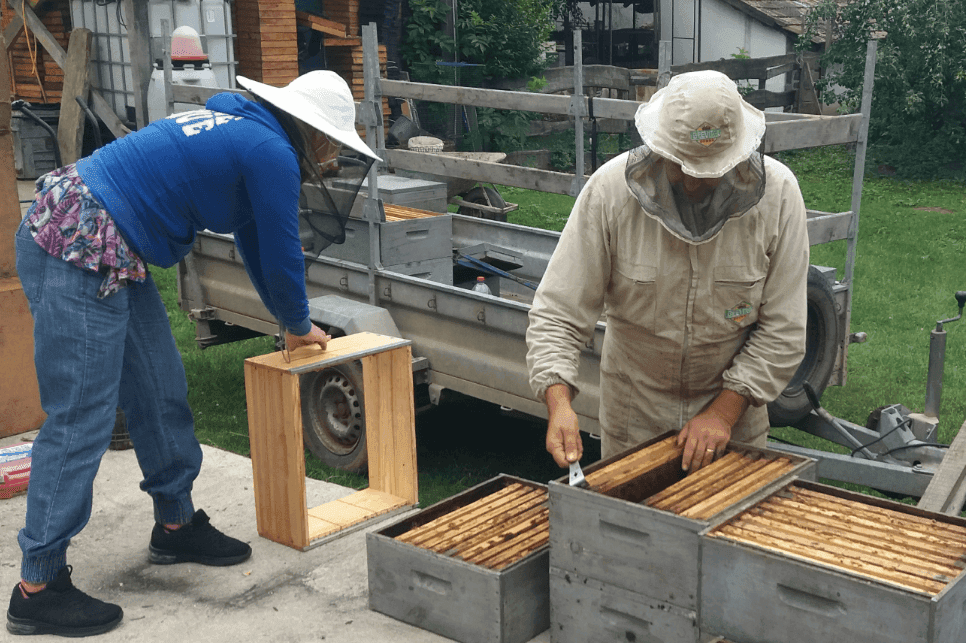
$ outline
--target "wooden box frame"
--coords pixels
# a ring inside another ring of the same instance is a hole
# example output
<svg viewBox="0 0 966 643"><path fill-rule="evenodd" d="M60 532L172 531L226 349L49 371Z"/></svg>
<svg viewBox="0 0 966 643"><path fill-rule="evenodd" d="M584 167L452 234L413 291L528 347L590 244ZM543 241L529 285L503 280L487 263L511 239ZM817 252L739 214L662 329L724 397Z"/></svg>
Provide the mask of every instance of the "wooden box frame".
<svg viewBox="0 0 966 643"><path fill-rule="evenodd" d="M418 500L412 373L411 341L364 332L330 340L325 351L300 352L288 362L282 352L245 359L245 375L258 535L302 551L316 546L351 527L360 527L376 516L387 515L413 507ZM369 474L369 488L314 508L307 508L300 389L300 375L358 359L362 364Z"/></svg>

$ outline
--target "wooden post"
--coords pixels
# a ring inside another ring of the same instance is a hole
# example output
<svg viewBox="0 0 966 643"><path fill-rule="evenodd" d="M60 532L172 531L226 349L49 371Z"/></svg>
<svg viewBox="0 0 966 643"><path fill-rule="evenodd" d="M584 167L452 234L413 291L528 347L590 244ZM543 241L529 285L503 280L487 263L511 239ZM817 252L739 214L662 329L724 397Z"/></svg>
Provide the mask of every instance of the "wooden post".
<svg viewBox="0 0 966 643"><path fill-rule="evenodd" d="M137 129L143 128L148 122L147 97L153 67L151 59L149 29L149 14L147 0L123 0L123 6L127 22L127 35L131 61L132 80Z"/></svg>
<svg viewBox="0 0 966 643"><path fill-rule="evenodd" d="M26 298L16 272L14 235L22 219L18 195L11 126L11 104L9 66L0 63L0 437L21 433L39 427L45 416L41 408L33 356L33 323ZM6 43L1 40L2 50L6 52Z"/></svg>
<svg viewBox="0 0 966 643"><path fill-rule="evenodd" d="M326 351L314 351L307 357L298 357L287 363L281 351L245 360L246 392L258 535L291 547L304 550L348 529L361 527L373 518L414 506L418 498L410 341L368 333L359 333L329 341ZM299 375L358 359L362 361L365 419L369 466L369 488L309 510L306 504L304 456Z"/></svg>
<svg viewBox="0 0 966 643"><path fill-rule="evenodd" d="M21 212L18 194L13 143L13 135L11 129L12 114L10 88L10 67L5 63L0 65L0 279L16 277L14 234L21 220ZM6 51L6 42L4 41L3 51Z"/></svg>
<svg viewBox="0 0 966 643"><path fill-rule="evenodd" d="M929 511L939 512L947 515L958 516L962 510L966 496L966 422L964 422L945 454L939 466L918 503L916 507Z"/></svg>
<svg viewBox="0 0 966 643"><path fill-rule="evenodd" d="M82 155L83 140L86 121L85 114L76 100L77 96L86 103L90 89L89 72L90 53L93 33L89 30L84 28L75 28L70 35L58 127L58 142L63 166L75 163Z"/></svg>

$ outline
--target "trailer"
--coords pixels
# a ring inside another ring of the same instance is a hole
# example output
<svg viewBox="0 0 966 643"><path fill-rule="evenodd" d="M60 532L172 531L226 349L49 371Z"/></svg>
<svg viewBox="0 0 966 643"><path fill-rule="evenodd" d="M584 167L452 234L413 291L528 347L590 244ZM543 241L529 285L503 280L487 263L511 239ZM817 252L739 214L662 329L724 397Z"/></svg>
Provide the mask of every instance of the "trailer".
<svg viewBox="0 0 966 643"><path fill-rule="evenodd" d="M559 233L447 212L402 213L384 199L378 185L399 170L576 196L587 179L584 170L584 126L589 117L633 121L637 101L594 97L584 81L579 59L573 68L574 88L571 96L435 85L379 78L375 24L363 27L365 98L357 109L358 122L366 126L367 139L385 161L369 171L367 192L360 194L348 223L346 243L306 257L306 280L312 320L335 336L367 330L412 340L415 391L428 404L438 403L444 391L454 391L533 416L546 417L545 405L532 397L528 381L525 338L530 302L559 238ZM794 426L856 449L857 455L844 463L836 454L769 443L819 460L820 477L859 483L903 495L921 497L943 457L943 450L926 444L934 438L938 419L891 406L878 429L861 427L822 414L817 400L826 386L845 384L848 347L866 337L849 329L855 256L876 44L870 41L866 63L866 82L861 113L839 116L816 116L766 111L765 153L835 144L854 144L856 153L851 210L833 213L808 210L808 232L811 245L846 240L847 256L841 280L833 268L810 266L807 356L784 394L769 409L775 426ZM476 107L524 110L565 116L574 122L577 157L574 175L471 158L387 148L381 105L384 96ZM203 347L255 334L278 334L278 324L259 301L230 237L204 232L178 270L179 304L196 323L198 343ZM359 472L367 467L361 373L351 365L304 377L301 383L306 444L326 464ZM599 366L605 323L601 321L583 349L577 383L582 393L573 403L583 431L598 434ZM211 90L166 84L166 101L204 103ZM669 67L669 44L662 43L658 86L683 69ZM470 289L480 275L490 287L489 296ZM312 201L312 187L305 185L306 200Z"/></svg>

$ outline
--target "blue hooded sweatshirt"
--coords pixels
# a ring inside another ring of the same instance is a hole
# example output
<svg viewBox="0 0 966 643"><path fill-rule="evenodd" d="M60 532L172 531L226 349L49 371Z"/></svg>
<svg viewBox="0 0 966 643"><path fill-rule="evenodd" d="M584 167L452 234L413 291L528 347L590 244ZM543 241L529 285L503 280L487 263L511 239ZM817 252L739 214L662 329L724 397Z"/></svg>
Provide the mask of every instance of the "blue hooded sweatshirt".
<svg viewBox="0 0 966 643"><path fill-rule="evenodd" d="M298 206L300 175L296 153L280 124L264 106L233 93L221 93L210 98L204 110L181 113L162 119L107 145L77 163L77 172L115 221L123 237L147 263L170 268L189 253L199 230L233 234L246 270L264 305L292 334L303 335L311 330L304 282L304 258L299 237Z"/></svg>

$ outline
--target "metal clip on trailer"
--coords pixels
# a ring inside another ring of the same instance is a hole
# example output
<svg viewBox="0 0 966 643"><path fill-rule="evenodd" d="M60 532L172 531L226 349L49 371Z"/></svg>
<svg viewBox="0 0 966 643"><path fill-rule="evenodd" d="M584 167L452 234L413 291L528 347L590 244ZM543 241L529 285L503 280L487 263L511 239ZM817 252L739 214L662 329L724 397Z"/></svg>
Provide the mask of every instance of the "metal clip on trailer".
<svg viewBox="0 0 966 643"><path fill-rule="evenodd" d="M960 320L966 303L966 291L957 291L955 296L959 309L958 316L938 321L931 333L924 413L914 413L901 404L894 404L872 412L867 426L863 427L833 416L821 407L818 395L806 380L802 385L813 410L795 427L851 449L849 456L773 442L768 445L777 450L818 460L818 477L863 485L898 496L922 497L942 465L948 445L936 443L946 346L946 332L944 325Z"/></svg>

